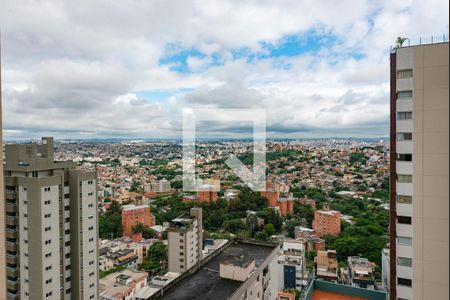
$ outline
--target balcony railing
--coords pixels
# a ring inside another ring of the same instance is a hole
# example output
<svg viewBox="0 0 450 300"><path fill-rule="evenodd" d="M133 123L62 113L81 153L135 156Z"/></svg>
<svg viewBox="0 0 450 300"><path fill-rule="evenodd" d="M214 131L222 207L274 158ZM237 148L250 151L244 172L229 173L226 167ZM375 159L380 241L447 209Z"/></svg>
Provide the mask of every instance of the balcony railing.
<svg viewBox="0 0 450 300"><path fill-rule="evenodd" d="M441 35L437 35L433 36L416 38L412 39L406 37L404 41L401 45L397 44L396 46L391 46L391 52L395 52L397 48L402 48L406 47L422 45L434 44L448 42L449 40L449 36L445 34Z"/></svg>

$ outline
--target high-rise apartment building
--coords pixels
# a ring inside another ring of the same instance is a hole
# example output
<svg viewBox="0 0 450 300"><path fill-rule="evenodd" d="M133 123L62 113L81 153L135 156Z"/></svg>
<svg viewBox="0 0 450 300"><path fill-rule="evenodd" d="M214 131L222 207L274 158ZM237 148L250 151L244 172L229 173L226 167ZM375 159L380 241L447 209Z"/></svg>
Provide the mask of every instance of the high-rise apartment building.
<svg viewBox="0 0 450 300"><path fill-rule="evenodd" d="M195 208L191 208L190 215L181 216L173 220L168 230L168 271L182 273L194 266L200 261L203 248L203 235L202 212L201 208L193 207Z"/></svg>
<svg viewBox="0 0 450 300"><path fill-rule="evenodd" d="M53 160L53 138L42 138L42 144L28 144L6 145L4 171L5 179L6 275L7 299L59 299L98 299L97 194L96 173L76 170L74 163L69 161L59 162Z"/></svg>
<svg viewBox="0 0 450 300"><path fill-rule="evenodd" d="M440 43L397 48L390 54L391 76L391 86L390 101L391 105L390 154L391 159L390 222L390 276L389 292L391 300L400 299L426 300L431 299L449 299L449 293L449 166L449 43Z"/></svg>
<svg viewBox="0 0 450 300"><path fill-rule="evenodd" d="M5 246L3 242L5 238L5 234L4 227L5 229L4 195L4 188L2 183L3 181L3 163L0 163L0 300L4 300L6 296L5 266ZM3 158L3 143L2 110L2 84L1 69L1 42L0 44L0 153L2 153L2 160Z"/></svg>

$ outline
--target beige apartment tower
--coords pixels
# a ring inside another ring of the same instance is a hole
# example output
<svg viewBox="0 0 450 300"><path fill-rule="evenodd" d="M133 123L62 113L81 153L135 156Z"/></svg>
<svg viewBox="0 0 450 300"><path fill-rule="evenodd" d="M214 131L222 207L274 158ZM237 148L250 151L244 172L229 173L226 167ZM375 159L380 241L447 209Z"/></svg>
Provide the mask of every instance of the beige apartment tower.
<svg viewBox="0 0 450 300"><path fill-rule="evenodd" d="M390 135L391 147L390 236L390 280L389 289L390 299L428 300L433 299L449 299L449 83L449 42L398 48L391 55L391 130Z"/></svg>
<svg viewBox="0 0 450 300"><path fill-rule="evenodd" d="M201 260L203 247L203 240L202 209L194 207L195 208L191 208L190 215L181 216L171 221L171 225L168 230L168 268L169 272L173 272L182 273L188 270L197 264Z"/></svg>
<svg viewBox="0 0 450 300"><path fill-rule="evenodd" d="M6 296L5 265L5 244L1 241L4 241L5 237L5 223L4 200L4 193L3 184L0 184L0 300L4 300ZM1 40L0 42L0 153L2 153L2 161L3 159L3 142L2 109L2 89L1 54ZM0 182L3 183L3 163L0 163Z"/></svg>
<svg viewBox="0 0 450 300"><path fill-rule="evenodd" d="M73 161L57 162L53 160L53 138L42 138L42 144L28 144L6 145L6 158L4 168L5 191L6 275L6 299L38 300L43 299L66 299L79 300L98 299L97 194L96 173L76 170Z"/></svg>

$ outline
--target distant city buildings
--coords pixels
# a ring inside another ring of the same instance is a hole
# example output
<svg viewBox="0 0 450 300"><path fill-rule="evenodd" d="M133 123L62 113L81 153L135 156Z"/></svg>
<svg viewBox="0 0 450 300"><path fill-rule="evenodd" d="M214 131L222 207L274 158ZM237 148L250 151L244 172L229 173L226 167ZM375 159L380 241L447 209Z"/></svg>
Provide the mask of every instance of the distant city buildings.
<svg viewBox="0 0 450 300"><path fill-rule="evenodd" d="M332 235L336 236L340 234L341 230L341 213L338 211L330 210L329 204L324 204L323 209L315 211L314 215L313 228L318 237L322 237L325 235Z"/></svg>
<svg viewBox="0 0 450 300"><path fill-rule="evenodd" d="M53 161L53 138L42 138L42 144L21 144L7 145L5 150L6 158L4 167L6 200L5 204L6 222L7 299L98 299L98 253L97 244L98 236L96 172L75 170L75 164L69 161Z"/></svg>

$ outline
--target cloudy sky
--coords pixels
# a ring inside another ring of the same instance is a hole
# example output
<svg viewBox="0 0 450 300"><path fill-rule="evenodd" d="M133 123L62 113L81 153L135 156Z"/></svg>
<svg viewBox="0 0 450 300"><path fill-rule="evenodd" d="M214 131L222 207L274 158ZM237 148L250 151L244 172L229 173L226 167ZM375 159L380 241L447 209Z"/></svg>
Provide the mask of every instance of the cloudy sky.
<svg viewBox="0 0 450 300"><path fill-rule="evenodd" d="M388 134L389 49L398 35L412 38L448 35L448 0L380 0L324 1L310 0L250 1L122 0L36 1L0 0L0 24L2 32L3 110L5 139L34 138L43 135L52 135L58 138L124 137L180 137L182 127L182 112L184 108L262 108L267 112L268 137L382 137ZM218 120L201 128L199 135L209 136L239 137L247 134L248 124L244 122L222 122Z"/></svg>

